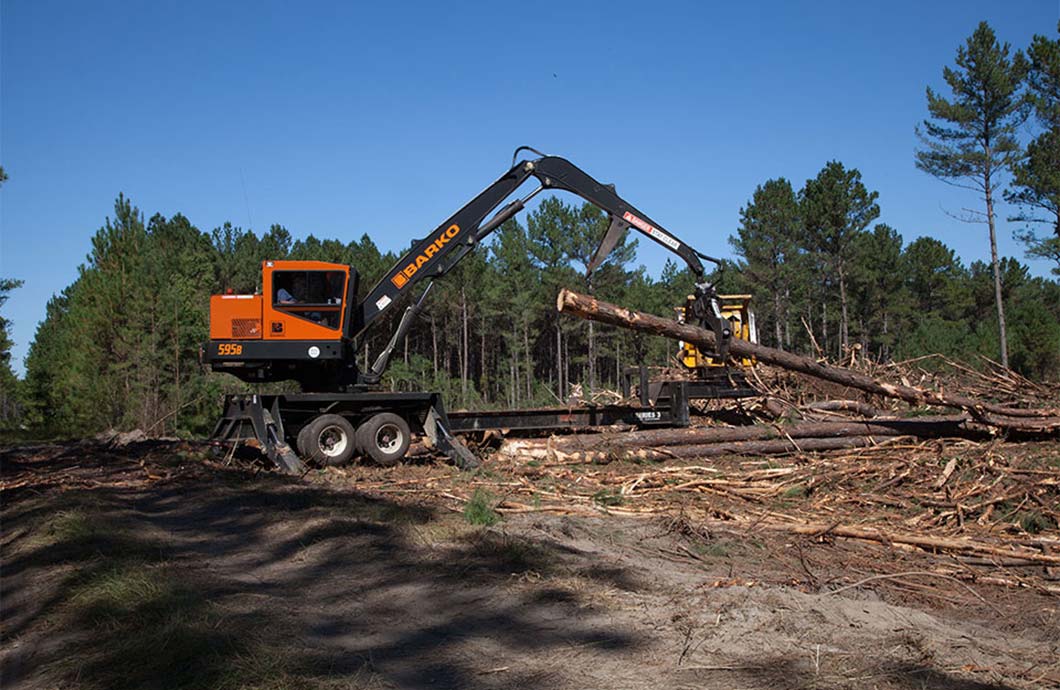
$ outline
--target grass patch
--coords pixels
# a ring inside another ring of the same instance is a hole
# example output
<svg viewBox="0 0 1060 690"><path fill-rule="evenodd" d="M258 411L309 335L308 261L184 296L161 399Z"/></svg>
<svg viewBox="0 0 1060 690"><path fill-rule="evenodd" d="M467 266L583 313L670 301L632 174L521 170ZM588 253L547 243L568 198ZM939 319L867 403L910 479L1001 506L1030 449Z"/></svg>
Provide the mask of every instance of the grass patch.
<svg viewBox="0 0 1060 690"><path fill-rule="evenodd" d="M492 494L478 487L464 508L463 514L465 519L469 524L483 526L491 526L501 521L501 516L495 509Z"/></svg>
<svg viewBox="0 0 1060 690"><path fill-rule="evenodd" d="M468 558L474 563L476 568L500 574L526 573L547 574L553 570L555 557L552 551L528 539L492 532L479 532L467 538L471 546L460 556Z"/></svg>
<svg viewBox="0 0 1060 690"><path fill-rule="evenodd" d="M1022 511L1016 515L1016 520L1022 529L1031 534L1036 534L1054 529L1055 525L1053 519L1036 511Z"/></svg>
<svg viewBox="0 0 1060 690"><path fill-rule="evenodd" d="M23 549L29 552L24 556L30 566L39 566L81 563L107 557L121 560L156 561L163 559L163 550L160 544L153 543L128 533L112 520L93 512L86 506L77 505L57 512L29 535Z"/></svg>
<svg viewBox="0 0 1060 690"><path fill-rule="evenodd" d="M370 666L347 665L341 675L332 674L310 651L299 646L301 631L290 626L282 610L244 599L242 587L216 578L212 571L194 560L168 561L164 532L156 532L129 507L95 499L47 498L38 508L45 517L36 519L13 562L25 578L41 580L40 603L25 631L54 632L62 643L34 658L36 681L42 687L75 687L81 690L182 690L202 687L224 690L380 687L380 679ZM384 503L352 503L354 507L411 529L430 515L396 509Z"/></svg>
<svg viewBox="0 0 1060 690"><path fill-rule="evenodd" d="M592 495L591 500L601 506L607 507L612 506L619 506L624 502L624 498L618 490L602 489Z"/></svg>
<svg viewBox="0 0 1060 690"><path fill-rule="evenodd" d="M80 687L131 690L145 688L257 688L269 682L276 667L290 661L257 642L262 631L274 628L262 613L234 622L226 620L223 610L211 601L209 590L195 582L196 578L167 564L102 562L80 574L64 611L67 621L66 629L80 631L79 639L59 664L65 677L78 680Z"/></svg>
<svg viewBox="0 0 1060 690"><path fill-rule="evenodd" d="M100 536L101 531L99 522L90 519L82 509L73 508L59 512L44 524L32 542L37 545L47 545L73 541L88 541Z"/></svg>
<svg viewBox="0 0 1060 690"><path fill-rule="evenodd" d="M725 542L713 542L706 544L695 544L692 549L696 554L702 557L713 558L720 558L729 556L732 552L731 545Z"/></svg>

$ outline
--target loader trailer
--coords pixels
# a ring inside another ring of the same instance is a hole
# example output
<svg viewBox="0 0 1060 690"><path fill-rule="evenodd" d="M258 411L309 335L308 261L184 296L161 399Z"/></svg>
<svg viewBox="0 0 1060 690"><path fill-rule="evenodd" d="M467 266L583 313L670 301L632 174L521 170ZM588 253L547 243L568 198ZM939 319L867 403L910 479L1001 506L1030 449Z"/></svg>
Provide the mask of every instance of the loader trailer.
<svg viewBox="0 0 1060 690"><path fill-rule="evenodd" d="M349 393L307 393L260 395L226 395L224 415L214 430L212 440L224 442L253 441L283 471L294 474L306 472L306 463L326 466L343 464L360 455L386 467L401 462L414 436L423 435L432 447L447 455L457 466L467 469L478 466L478 460L456 435L494 430L517 433L576 431L619 425L640 428L679 428L690 426L692 400L743 397L754 394L747 386L697 380L649 382L645 367L626 369L623 385L626 400L630 398L632 373L639 375L638 400L631 403L599 405L590 404L509 410L446 412L439 393L369 391Z"/></svg>

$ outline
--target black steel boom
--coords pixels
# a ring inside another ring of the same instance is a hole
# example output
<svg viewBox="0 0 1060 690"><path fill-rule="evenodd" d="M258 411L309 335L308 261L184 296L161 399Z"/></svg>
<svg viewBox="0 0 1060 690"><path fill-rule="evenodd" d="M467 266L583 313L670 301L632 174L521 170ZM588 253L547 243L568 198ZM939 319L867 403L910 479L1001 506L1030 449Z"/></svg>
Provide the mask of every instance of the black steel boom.
<svg viewBox="0 0 1060 690"><path fill-rule="evenodd" d="M590 272L600 265L630 226L680 256L695 276L696 297L692 319L710 326L716 333L722 355L731 334L717 307L713 286L706 282L702 258L718 264L718 261L693 249L617 194L613 185L604 185L564 158L542 155L536 159L520 161L424 238L420 240L391 268L357 308L345 336L351 339L362 333L401 297L425 278L435 278L446 274L481 241L521 210L539 192L549 189L563 190L577 195L608 213L611 223L589 267ZM525 183L531 177L536 178L540 185L526 196L510 202L484 223L485 218Z"/></svg>

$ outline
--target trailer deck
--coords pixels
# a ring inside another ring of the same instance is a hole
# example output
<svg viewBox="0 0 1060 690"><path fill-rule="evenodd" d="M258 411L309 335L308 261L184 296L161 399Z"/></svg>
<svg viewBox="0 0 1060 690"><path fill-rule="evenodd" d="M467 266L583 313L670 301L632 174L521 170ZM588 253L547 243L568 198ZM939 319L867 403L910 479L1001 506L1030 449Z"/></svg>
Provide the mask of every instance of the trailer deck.
<svg viewBox="0 0 1060 690"><path fill-rule="evenodd" d="M433 446L450 457L461 468L475 468L479 462L455 435L494 430L507 432L572 431L619 425L638 428L681 428L690 425L690 402L694 400L745 397L755 394L740 372L727 372L724 379L649 381L646 367L635 367L627 370L623 380L623 396L627 402L602 405L588 404L508 410L446 412L440 394L429 392L391 392L367 390L347 393L306 393L226 396L224 415L216 426L211 438L217 441L242 441L254 439L279 468L290 473L303 473L306 467L299 457L308 455L300 432L322 417L328 416L353 429L382 414L399 416L406 426L405 431L426 436ZM633 398L631 380L638 376L637 398Z"/></svg>

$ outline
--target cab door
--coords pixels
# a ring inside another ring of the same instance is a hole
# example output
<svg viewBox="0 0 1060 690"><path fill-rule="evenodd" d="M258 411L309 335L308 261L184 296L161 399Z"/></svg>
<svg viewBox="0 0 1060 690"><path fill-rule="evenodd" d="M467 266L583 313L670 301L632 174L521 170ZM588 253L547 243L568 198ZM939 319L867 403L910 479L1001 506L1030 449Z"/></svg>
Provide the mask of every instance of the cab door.
<svg viewBox="0 0 1060 690"><path fill-rule="evenodd" d="M340 340L345 313L343 302L349 278L349 267L321 262L266 262L263 273L263 295L265 303L265 338L273 340Z"/></svg>

